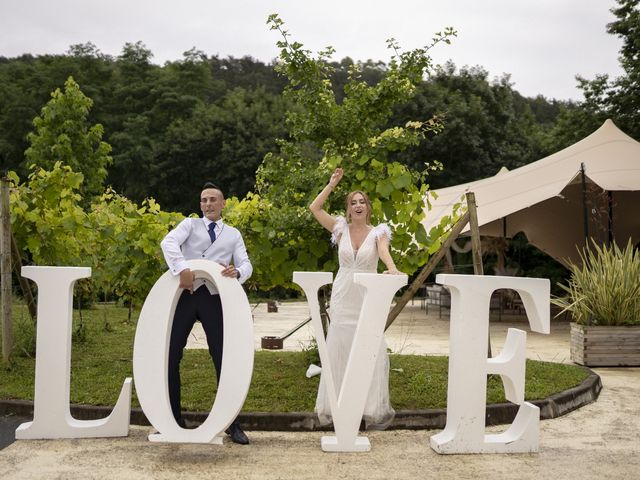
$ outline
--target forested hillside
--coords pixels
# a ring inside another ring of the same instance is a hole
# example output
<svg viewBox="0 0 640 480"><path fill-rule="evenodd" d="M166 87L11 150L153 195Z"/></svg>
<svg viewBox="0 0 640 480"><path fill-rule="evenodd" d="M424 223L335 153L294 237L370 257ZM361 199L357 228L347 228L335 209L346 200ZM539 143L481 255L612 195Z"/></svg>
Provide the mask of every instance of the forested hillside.
<svg viewBox="0 0 640 480"><path fill-rule="evenodd" d="M126 45L117 58L102 54L92 43L71 46L65 55L0 58L0 158L3 170L14 169L23 179L27 173L27 163L24 153L28 147L27 134L33 130L33 121L56 88L61 88L71 75L86 96L93 100L89 121L104 126L103 138L112 148L106 183L120 193L137 202L147 197L155 197L164 210L190 213L193 209L190 192L197 191L205 179L212 179L227 189L229 195L243 196L253 188L256 170L266 154L276 148L276 139L286 137L285 113L290 107L280 95L287 81L275 73L274 66L251 58L211 58L194 49L184 53L183 58L160 66L153 63L153 53L140 42ZM398 154L396 159L416 169L435 160L443 163L444 171L431 177L431 187L439 187L494 174L501 167L514 168L550 154L548 134L560 112L572 105L539 97L525 99L511 86L508 75L494 80L480 67L458 69L450 62L423 82L415 98L397 110L389 125L438 116L446 126L440 135L429 138L418 147ZM370 84L378 82L389 68L385 63L370 61L362 65L362 78ZM353 60L346 58L334 64L333 83L339 93L346 81Z"/></svg>

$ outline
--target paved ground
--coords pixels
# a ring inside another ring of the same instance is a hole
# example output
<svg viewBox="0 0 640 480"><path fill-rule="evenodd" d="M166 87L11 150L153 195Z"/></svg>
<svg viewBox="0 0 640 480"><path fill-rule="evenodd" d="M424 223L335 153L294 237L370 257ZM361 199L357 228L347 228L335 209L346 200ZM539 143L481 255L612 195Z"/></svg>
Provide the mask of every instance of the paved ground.
<svg viewBox="0 0 640 480"><path fill-rule="evenodd" d="M444 310L441 317L437 309L430 309L428 316L417 300L413 306L410 302L387 331L385 337L389 348L395 353L448 355L449 341L449 326L448 311ZM527 345L527 357L533 359L563 363L570 363L569 340L569 322L552 320L551 335L544 335L529 331L525 315L502 315L500 320L496 314L491 315L490 332L494 356L504 343L508 327L513 327L523 329L528 332ZM305 302L281 303L277 313L268 313L265 303L254 308L254 336L256 349L260 348L262 336L281 336L285 334L310 315ZM299 350L309 345L313 338L312 327L308 324L283 341L284 350ZM206 341L203 330L198 322L191 335L187 348L206 348Z"/></svg>
<svg viewBox="0 0 640 480"><path fill-rule="evenodd" d="M116 439L17 441L0 452L0 479L34 479L49 478L72 479L180 479L203 478L244 479L324 479L329 478L396 479L430 478L447 479L483 478L500 479L537 479L547 477L569 479L634 479L640 477L640 368L594 369L601 376L604 387L598 401L562 417L541 423L540 452L536 454L440 456L428 447L429 438L436 431L391 431L366 433L372 444L372 452L360 454L330 454L320 451L320 432L249 432L251 446L240 446L227 442L222 446L198 445L157 445L146 441L149 428L132 426L129 437ZM447 321L434 315L427 316L417 305L406 309L401 318L388 332L388 343L395 352L447 353ZM529 334L528 357L568 363L568 324L553 323L551 336ZM281 305L279 314L267 314L260 305L255 312L256 344L262 335L279 335L296 324L307 314L304 305ZM524 322L511 318L507 321L493 323L491 329L493 348L497 352L502 344L508 325L525 326ZM285 349L300 348L310 337L306 326L301 331L285 342ZM198 332L193 332L192 344L198 343ZM496 427L489 431L500 431L505 427Z"/></svg>
<svg viewBox="0 0 640 480"><path fill-rule="evenodd" d="M20 417L13 415L0 415L0 450L1 450L15 441L15 431L18 426L23 423L31 420L30 418Z"/></svg>

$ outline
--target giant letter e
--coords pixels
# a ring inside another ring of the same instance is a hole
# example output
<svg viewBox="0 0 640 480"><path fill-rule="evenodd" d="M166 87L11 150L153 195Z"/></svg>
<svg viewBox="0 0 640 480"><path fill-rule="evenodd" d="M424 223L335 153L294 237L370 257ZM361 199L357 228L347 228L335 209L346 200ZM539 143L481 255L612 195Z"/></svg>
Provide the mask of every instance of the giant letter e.
<svg viewBox="0 0 640 480"><path fill-rule="evenodd" d="M526 332L516 329L509 329L503 350L497 357L487 359L490 297L496 289L512 289L518 292L523 302L532 330L549 334L549 307L550 285L549 280L532 278L438 274L435 281L448 287L451 292L450 343L447 406L447 421L444 431L431 437L431 446L437 453L498 453L533 452L538 450L539 408L524 400ZM486 389L488 374L499 374L503 381L506 399L520 405L516 418L506 431L499 434L485 435Z"/></svg>

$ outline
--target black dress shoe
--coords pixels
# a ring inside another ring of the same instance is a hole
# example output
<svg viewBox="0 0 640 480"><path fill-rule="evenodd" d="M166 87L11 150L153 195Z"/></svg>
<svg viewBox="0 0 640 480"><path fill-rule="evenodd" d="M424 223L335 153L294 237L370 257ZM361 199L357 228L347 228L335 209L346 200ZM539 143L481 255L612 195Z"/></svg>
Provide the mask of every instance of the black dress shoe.
<svg viewBox="0 0 640 480"><path fill-rule="evenodd" d="M232 424L229 428L224 431L230 436L232 441L238 444L245 445L249 444L249 440L247 436L243 431L240 426L236 424Z"/></svg>

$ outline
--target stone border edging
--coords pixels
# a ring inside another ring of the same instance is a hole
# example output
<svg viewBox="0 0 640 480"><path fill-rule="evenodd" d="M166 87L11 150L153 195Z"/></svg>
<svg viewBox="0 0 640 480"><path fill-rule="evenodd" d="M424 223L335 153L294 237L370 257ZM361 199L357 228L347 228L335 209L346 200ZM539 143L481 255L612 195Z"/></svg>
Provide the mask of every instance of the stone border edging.
<svg viewBox="0 0 640 480"><path fill-rule="evenodd" d="M540 419L551 419L564 415L576 409L595 401L603 387L599 375L584 366L590 375L578 386L555 394L545 399L531 402L540 408ZM332 429L319 427L315 414L308 412L289 412L285 413L258 412L254 413L241 413L238 418L244 429L250 431L326 431ZM446 409L430 409L426 410L401 410L396 412L396 416L389 429L444 429L446 422ZM518 410L518 405L510 403L487 404L486 413L486 425L498 425L512 423ZM109 406L96 406L71 404L70 409L73 417L80 420L91 420L104 418L110 414L113 408ZM0 400L0 414L12 414L18 416L33 417L33 402L22 400ZM151 425L140 408L132 408L130 423L136 425ZM183 416L187 422L203 422L210 412L185 412Z"/></svg>

